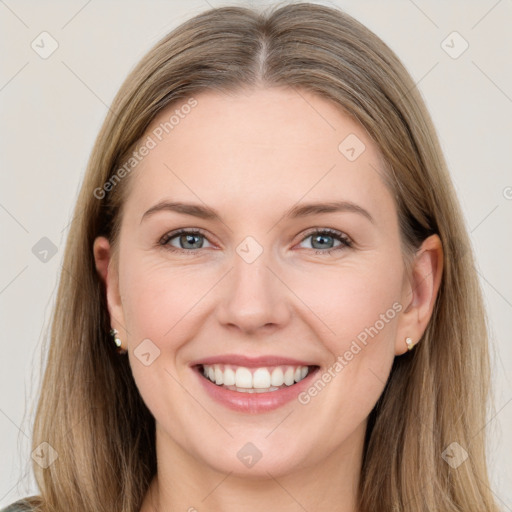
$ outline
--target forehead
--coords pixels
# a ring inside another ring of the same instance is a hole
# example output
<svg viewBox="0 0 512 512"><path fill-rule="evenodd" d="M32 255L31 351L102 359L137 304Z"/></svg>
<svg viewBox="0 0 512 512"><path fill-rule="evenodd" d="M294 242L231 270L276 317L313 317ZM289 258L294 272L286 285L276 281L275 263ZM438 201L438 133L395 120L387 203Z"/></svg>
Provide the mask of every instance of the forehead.
<svg viewBox="0 0 512 512"><path fill-rule="evenodd" d="M383 172L379 152L363 128L330 102L309 92L282 88L244 90L234 93L204 92L165 109L153 121L143 137L153 147L138 165L133 177L135 185L130 194L133 203L143 208L167 197L201 201L219 210L231 204L248 213L267 210L273 205L291 206L303 197L309 200L334 200L345 199L371 204L379 195L381 207L390 207L391 197L379 175ZM379 204L372 206L378 217Z"/></svg>

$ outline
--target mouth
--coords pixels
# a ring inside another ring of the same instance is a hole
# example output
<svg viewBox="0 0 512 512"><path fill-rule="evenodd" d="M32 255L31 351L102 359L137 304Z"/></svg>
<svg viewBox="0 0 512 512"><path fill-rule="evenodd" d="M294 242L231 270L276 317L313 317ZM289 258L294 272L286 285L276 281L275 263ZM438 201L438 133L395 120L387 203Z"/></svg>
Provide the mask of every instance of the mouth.
<svg viewBox="0 0 512 512"><path fill-rule="evenodd" d="M272 411L288 403L298 399L299 394L312 385L314 377L320 370L320 366L303 364L303 362L269 360L272 364L263 367L260 362L236 359L236 364L233 360L228 362L215 361L192 364L191 368L198 377L202 389L206 392L206 396L221 405L239 413L258 414ZM245 366L238 365L243 362Z"/></svg>
<svg viewBox="0 0 512 512"><path fill-rule="evenodd" d="M195 366L200 375L213 384L224 389L241 393L270 393L294 386L298 383L305 379L319 367L315 365L284 365L265 367L247 367L228 364L200 364Z"/></svg>

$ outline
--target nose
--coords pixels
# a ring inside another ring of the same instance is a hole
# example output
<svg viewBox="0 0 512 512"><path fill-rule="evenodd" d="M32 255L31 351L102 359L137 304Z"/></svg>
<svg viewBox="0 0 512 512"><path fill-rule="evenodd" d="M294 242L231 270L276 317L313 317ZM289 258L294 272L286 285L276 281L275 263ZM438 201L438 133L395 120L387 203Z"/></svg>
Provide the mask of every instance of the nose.
<svg viewBox="0 0 512 512"><path fill-rule="evenodd" d="M226 278L217 310L217 318L221 324L231 329L235 328L244 333L256 333L261 330L267 334L271 331L281 328L290 320L290 311L289 290L277 276L278 272L271 268L265 250L254 262L248 263L235 252L233 267Z"/></svg>

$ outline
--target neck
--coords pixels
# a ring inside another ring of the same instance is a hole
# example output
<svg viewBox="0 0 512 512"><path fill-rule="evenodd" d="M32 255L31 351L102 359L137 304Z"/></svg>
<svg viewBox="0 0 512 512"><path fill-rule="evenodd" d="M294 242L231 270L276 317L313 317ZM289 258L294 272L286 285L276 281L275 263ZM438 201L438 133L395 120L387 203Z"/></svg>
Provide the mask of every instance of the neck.
<svg viewBox="0 0 512 512"><path fill-rule="evenodd" d="M223 473L199 461L170 440L157 426L157 449L158 471L146 495L141 512L160 512L174 510L190 512L234 512L242 509L246 512L254 512L264 510L278 510L282 512L304 512L304 510L347 512L357 512L358 489L366 422L363 422L342 445L331 451L328 457L313 465L303 466L285 474L279 474L278 470L254 477L240 476L233 472Z"/></svg>

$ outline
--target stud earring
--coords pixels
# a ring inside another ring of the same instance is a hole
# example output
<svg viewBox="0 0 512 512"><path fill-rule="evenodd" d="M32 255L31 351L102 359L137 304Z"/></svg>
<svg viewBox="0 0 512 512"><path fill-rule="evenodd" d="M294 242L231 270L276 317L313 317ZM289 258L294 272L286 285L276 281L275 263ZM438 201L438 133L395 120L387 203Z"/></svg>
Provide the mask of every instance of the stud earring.
<svg viewBox="0 0 512 512"><path fill-rule="evenodd" d="M407 337L406 340L405 339L409 351L413 349L414 345L411 338L409 337Z"/></svg>
<svg viewBox="0 0 512 512"><path fill-rule="evenodd" d="M118 332L116 329L112 328L110 332L110 334L113 338L115 344L117 348L117 353L120 354L125 354L127 351L125 349L121 348L122 343L120 338L118 336Z"/></svg>

